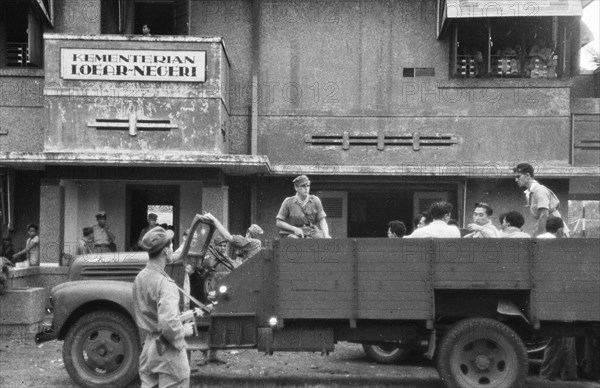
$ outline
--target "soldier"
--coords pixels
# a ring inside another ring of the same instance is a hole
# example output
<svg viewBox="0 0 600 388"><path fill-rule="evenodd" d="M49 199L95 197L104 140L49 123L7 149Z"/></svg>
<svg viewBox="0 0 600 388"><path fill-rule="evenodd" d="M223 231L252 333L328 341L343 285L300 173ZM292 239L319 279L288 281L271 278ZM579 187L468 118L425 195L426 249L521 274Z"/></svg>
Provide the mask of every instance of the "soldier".
<svg viewBox="0 0 600 388"><path fill-rule="evenodd" d="M115 235L110 231L109 226L107 222L107 215L105 211L101 211L96 214L97 224L93 226L94 247L96 252L110 252L114 250Z"/></svg>
<svg viewBox="0 0 600 388"><path fill-rule="evenodd" d="M186 348L185 337L193 334L193 323L189 322L183 325L179 318L179 291L174 281L164 270L165 266L173 260L172 240L174 232L156 226L142 237L141 247L148 252L149 260L145 268L136 276L133 287L134 307L135 317L143 342L143 347L140 357L139 373L143 388L148 387L189 387L189 380L190 370ZM157 341L160 337L164 338L169 344L163 354L159 355L157 347Z"/></svg>

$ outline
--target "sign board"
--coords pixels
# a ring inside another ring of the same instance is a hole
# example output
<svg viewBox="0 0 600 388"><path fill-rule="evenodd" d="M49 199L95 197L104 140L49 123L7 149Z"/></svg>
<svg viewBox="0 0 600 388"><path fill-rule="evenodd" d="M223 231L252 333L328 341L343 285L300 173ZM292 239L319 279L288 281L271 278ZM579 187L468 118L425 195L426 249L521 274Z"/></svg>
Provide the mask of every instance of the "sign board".
<svg viewBox="0 0 600 388"><path fill-rule="evenodd" d="M144 50L97 49L61 48L60 66L61 78L69 80L135 81L189 82L206 82L206 51Z"/></svg>

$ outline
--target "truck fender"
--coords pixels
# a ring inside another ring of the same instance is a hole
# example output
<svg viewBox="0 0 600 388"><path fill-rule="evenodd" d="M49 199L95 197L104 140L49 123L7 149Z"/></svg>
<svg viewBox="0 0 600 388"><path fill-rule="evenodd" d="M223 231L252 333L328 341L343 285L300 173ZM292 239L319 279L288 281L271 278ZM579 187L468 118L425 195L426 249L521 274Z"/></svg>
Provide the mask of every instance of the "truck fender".
<svg viewBox="0 0 600 388"><path fill-rule="evenodd" d="M133 283L129 282L106 280L86 280L84 281L72 281L60 284L54 287L51 292L53 311L53 329L58 335L59 339L62 339L66 333L62 330L65 324L72 325L74 319L72 318L73 314L84 305L93 304L109 303L116 306L120 309L128 312L132 319L134 318L133 297Z"/></svg>
<svg viewBox="0 0 600 388"><path fill-rule="evenodd" d="M509 300L499 300L497 307L497 312L504 315L514 316L518 316L522 317L527 324L531 326L531 324L524 314L522 312L518 306L513 302Z"/></svg>

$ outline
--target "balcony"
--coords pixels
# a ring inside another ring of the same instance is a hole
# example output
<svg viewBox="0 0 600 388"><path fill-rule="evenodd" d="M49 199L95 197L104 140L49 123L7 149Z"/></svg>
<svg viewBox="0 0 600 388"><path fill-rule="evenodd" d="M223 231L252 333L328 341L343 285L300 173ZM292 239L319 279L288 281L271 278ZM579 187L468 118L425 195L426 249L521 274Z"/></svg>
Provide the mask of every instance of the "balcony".
<svg viewBox="0 0 600 388"><path fill-rule="evenodd" d="M157 152L224 155L228 153L228 136L229 108L226 94L230 65L222 39L180 36L133 36L111 35L91 36L52 34L45 34L45 97L47 124L44 141L44 153L84 154L121 153L147 155Z"/></svg>

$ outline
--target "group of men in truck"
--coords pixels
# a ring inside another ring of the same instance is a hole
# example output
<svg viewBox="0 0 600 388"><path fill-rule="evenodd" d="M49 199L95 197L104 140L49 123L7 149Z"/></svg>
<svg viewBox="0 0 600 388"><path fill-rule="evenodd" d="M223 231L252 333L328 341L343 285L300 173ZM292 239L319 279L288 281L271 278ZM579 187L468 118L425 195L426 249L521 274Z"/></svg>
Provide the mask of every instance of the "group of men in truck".
<svg viewBox="0 0 600 388"><path fill-rule="evenodd" d="M140 247L149 253L149 262L136 278L133 291L136 321L144 337L143 348L140 357L140 375L143 387L166 386L188 387L190 370L184 338L192 333L192 326L179 320L179 288L163 268L174 259L172 247L173 232L156 226L145 233L140 240ZM293 181L296 194L284 200L276 217L280 237L291 238L331 238L322 203L318 197L310 194L310 181L306 175L300 175ZM552 191L535 180L533 166L523 162L514 168L516 182L521 187L525 187L529 208L537 221L535 237L545 237L546 230L558 225L554 220L559 220L568 237L568 230L562 221L558 210L559 202ZM546 378L553 379L560 375L565 379L577 378L574 366L574 339L553 338L546 351L540 374ZM262 229L257 225L249 226L245 236L231 234L214 215L206 212L205 216L215 224L218 235L212 243L216 245L231 244L243 261L255 256L261 249ZM428 216L432 219L429 224L415 230L408 238L446 237L450 238L461 237L460 229L449 223L453 205L446 202L436 202L430 207ZM492 208L484 203L476 203L472 224L468 225L469 233L464 237L501 237L500 233L491 223ZM525 237L525 235L516 233L524 223L518 212L509 212L501 216L503 228L510 237ZM159 355L154 339L161 335L171 344L165 353ZM396 228L394 234L401 231Z"/></svg>

